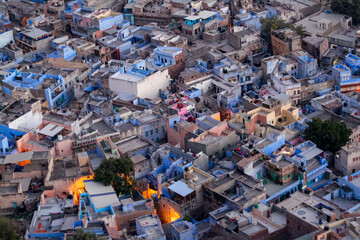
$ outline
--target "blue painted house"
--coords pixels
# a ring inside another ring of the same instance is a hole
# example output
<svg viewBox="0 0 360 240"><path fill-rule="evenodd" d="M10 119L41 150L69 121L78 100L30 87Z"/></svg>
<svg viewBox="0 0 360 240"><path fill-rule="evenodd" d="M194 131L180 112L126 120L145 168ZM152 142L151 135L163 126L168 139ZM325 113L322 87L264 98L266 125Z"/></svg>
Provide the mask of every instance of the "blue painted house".
<svg viewBox="0 0 360 240"><path fill-rule="evenodd" d="M12 91L18 88L25 88L30 89L33 95L44 98L48 102L48 107L52 109L55 108L64 106L70 100L71 96L67 96L67 91L63 77L60 75L47 74L43 74L24 72L19 72L16 70L6 75L2 82L6 84L3 88L4 94L12 95Z"/></svg>
<svg viewBox="0 0 360 240"><path fill-rule="evenodd" d="M332 69L332 77L336 80L337 80L340 86L340 92L343 93L360 90L360 58L355 55L351 54L349 54L345 57L345 61L343 64L335 65Z"/></svg>
<svg viewBox="0 0 360 240"><path fill-rule="evenodd" d="M20 131L12 129L9 128L9 127L2 125L0 125L0 156L4 156L12 154L17 153L16 141L17 139L25 134L25 132Z"/></svg>

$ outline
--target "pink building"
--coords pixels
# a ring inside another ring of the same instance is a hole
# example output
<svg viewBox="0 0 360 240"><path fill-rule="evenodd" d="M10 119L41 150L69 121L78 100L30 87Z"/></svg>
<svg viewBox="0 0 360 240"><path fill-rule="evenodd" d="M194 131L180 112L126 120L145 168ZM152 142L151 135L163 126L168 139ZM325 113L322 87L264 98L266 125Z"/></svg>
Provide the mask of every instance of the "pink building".
<svg viewBox="0 0 360 240"><path fill-rule="evenodd" d="M175 104L171 106L170 107L175 110L180 117L180 120L183 121L187 121L190 116L191 116L190 111L195 108L194 107L192 103L193 102L188 102L184 103L180 102Z"/></svg>

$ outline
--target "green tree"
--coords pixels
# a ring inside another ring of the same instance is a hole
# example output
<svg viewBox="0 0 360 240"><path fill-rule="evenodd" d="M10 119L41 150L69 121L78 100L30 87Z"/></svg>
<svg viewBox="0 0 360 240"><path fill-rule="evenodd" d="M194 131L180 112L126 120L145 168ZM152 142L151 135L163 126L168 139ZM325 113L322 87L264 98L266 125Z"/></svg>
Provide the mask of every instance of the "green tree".
<svg viewBox="0 0 360 240"><path fill-rule="evenodd" d="M134 190L136 185L136 181L131 178L129 174L132 170L132 162L130 158L124 157L118 158L111 158L103 160L99 167L94 171L95 177L95 181L100 182L107 186L111 184L114 188L115 192L119 195L119 194L126 195L130 193Z"/></svg>
<svg viewBox="0 0 360 240"><path fill-rule="evenodd" d="M264 39L265 40L270 43L271 41L271 29L274 30L276 30L286 28L290 28L292 25L289 23L287 23L283 20L279 18L273 17L269 18L263 18L260 20L262 25L261 34L261 35Z"/></svg>
<svg viewBox="0 0 360 240"><path fill-rule="evenodd" d="M355 24L359 24L360 22L360 1L358 0L331 0L331 10L334 12L344 14L349 16L352 17L353 23Z"/></svg>
<svg viewBox="0 0 360 240"><path fill-rule="evenodd" d="M304 26L300 25L298 26L292 26L292 28L296 33L302 37L302 38L306 36L306 30Z"/></svg>
<svg viewBox="0 0 360 240"><path fill-rule="evenodd" d="M24 239L19 235L20 230L18 225L14 223L11 219L3 217L0 217L0 240L10 240L8 239L15 240L19 240Z"/></svg>
<svg viewBox="0 0 360 240"><path fill-rule="evenodd" d="M262 25L261 34L262 38L268 42L269 43L271 43L271 30L277 30L286 28L290 28L297 32L301 37L305 37L306 36L306 32L305 27L301 26L294 26L293 24L285 22L285 21L279 18L275 17L270 17L272 18L263 18L260 20Z"/></svg>
<svg viewBox="0 0 360 240"><path fill-rule="evenodd" d="M352 130L347 128L346 124L342 122L332 122L328 120L322 121L316 117L312 122L308 122L308 128L304 132L304 137L309 140L315 143L318 147L324 151L329 151L335 154L338 151L350 140L349 138L352 133Z"/></svg>
<svg viewBox="0 0 360 240"><path fill-rule="evenodd" d="M79 229L77 230L75 235L69 237L68 239L71 240L97 240L99 239L96 234L89 231L84 231L83 229Z"/></svg>

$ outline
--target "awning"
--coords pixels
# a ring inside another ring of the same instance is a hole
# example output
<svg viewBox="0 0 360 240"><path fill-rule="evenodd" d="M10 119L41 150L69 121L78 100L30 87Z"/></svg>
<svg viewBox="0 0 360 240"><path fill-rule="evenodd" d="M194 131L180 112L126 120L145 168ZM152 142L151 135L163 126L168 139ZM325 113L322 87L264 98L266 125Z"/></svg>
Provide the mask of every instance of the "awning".
<svg viewBox="0 0 360 240"><path fill-rule="evenodd" d="M175 192L183 197L187 196L188 195L193 192L194 192L194 189L191 188L186 184L180 181L178 181L176 182L170 186L168 188L174 192Z"/></svg>
<svg viewBox="0 0 360 240"><path fill-rule="evenodd" d="M49 123L51 124L49 124L40 130L39 133L47 136L53 137L59 133L60 131L64 129L64 127L53 124Z"/></svg>
<svg viewBox="0 0 360 240"><path fill-rule="evenodd" d="M309 160L317 156L323 152L321 149L315 147L315 148L312 149L304 153L303 153L298 154L302 156L307 160Z"/></svg>
<svg viewBox="0 0 360 240"><path fill-rule="evenodd" d="M19 182L22 188L23 193L24 192L28 192L28 191L32 178L23 178L25 179L10 180L10 182Z"/></svg>
<svg viewBox="0 0 360 240"><path fill-rule="evenodd" d="M27 161L31 160L33 153L33 151L29 151L31 152L26 152L14 154L8 155L6 156L4 161L3 164L18 163L18 162Z"/></svg>

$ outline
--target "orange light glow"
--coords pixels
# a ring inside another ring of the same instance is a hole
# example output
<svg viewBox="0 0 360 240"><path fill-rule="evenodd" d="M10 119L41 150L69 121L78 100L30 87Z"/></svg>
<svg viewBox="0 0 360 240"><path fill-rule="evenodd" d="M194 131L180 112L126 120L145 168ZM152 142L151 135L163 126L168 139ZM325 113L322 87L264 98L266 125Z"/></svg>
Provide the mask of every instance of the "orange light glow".
<svg viewBox="0 0 360 240"><path fill-rule="evenodd" d="M162 223L162 224L169 223L170 223L179 219L180 218L180 214L172 207L168 205L165 207L161 206L161 204L160 204L158 209L157 212L158 215Z"/></svg>
<svg viewBox="0 0 360 240"><path fill-rule="evenodd" d="M31 163L31 161L29 160L24 160L26 161L21 161L16 164L19 166L25 166Z"/></svg>
<svg viewBox="0 0 360 240"><path fill-rule="evenodd" d="M175 210L173 211L171 211L170 214L170 222L172 222L177 220L181 217L180 216Z"/></svg>
<svg viewBox="0 0 360 240"><path fill-rule="evenodd" d="M89 180L94 178L94 175L90 175L88 176L84 176L76 180L67 190L73 194L74 205L78 205L79 203L79 198L81 193L84 193L84 190L83 190L85 187L84 180Z"/></svg>
<svg viewBox="0 0 360 240"><path fill-rule="evenodd" d="M128 180L129 185L132 185L132 181L131 183L129 176L126 176L127 182Z"/></svg>
<svg viewBox="0 0 360 240"><path fill-rule="evenodd" d="M149 187L147 191L143 191L142 194L143 195L145 199L150 199L151 197L154 193L157 194L157 191L150 188Z"/></svg>

